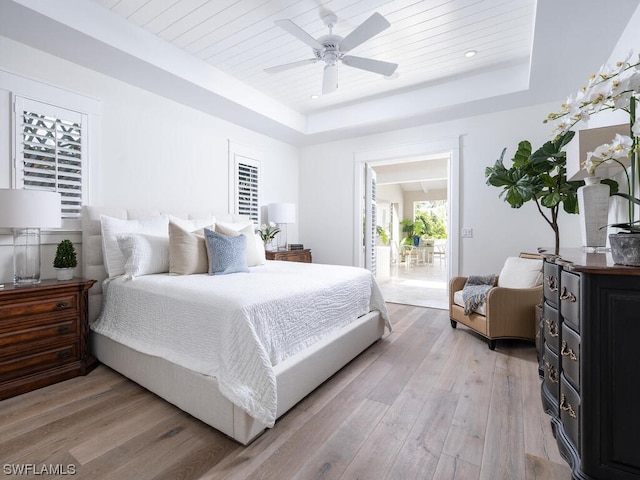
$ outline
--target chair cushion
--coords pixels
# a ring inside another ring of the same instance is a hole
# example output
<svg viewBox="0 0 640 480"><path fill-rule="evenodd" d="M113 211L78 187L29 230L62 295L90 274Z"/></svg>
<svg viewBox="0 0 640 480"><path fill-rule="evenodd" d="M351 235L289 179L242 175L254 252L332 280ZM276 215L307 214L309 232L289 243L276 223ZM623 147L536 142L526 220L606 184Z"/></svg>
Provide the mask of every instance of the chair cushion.
<svg viewBox="0 0 640 480"><path fill-rule="evenodd" d="M464 309L465 305L463 297L462 290L454 292L454 304L458 305ZM486 316L486 302L482 302L474 311L474 312L484 316Z"/></svg>
<svg viewBox="0 0 640 480"><path fill-rule="evenodd" d="M537 259L514 257L508 257L499 275L498 284L499 287L514 288L532 288L542 284L543 274L542 270L543 266L543 259Z"/></svg>

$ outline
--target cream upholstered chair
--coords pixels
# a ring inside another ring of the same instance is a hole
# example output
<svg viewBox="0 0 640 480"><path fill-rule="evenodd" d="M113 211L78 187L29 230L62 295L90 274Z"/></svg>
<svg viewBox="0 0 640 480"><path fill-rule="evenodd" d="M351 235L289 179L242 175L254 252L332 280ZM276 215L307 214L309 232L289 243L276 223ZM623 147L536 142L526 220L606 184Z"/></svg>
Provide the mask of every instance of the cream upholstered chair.
<svg viewBox="0 0 640 480"><path fill-rule="evenodd" d="M520 254L520 257L508 257L498 277L496 286L488 291L485 302L480 305L467 316L464 312L464 303L462 292L468 277L455 277L450 280L449 299L450 320L452 328L456 328L458 323L463 324L486 338L490 349L495 349L497 339L515 338L535 341L535 307L542 302L542 258L535 254Z"/></svg>

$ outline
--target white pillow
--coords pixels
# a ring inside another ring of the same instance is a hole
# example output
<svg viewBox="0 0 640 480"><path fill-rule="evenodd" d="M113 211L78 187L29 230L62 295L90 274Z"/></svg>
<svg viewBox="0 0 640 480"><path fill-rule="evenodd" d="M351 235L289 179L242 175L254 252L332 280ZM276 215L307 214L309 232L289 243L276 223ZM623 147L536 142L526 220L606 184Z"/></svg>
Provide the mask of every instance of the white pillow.
<svg viewBox="0 0 640 480"><path fill-rule="evenodd" d="M531 288L536 286L542 284L543 272L542 274L543 263L543 259L537 259L514 257L508 257L499 275L498 282L498 287L517 288Z"/></svg>
<svg viewBox="0 0 640 480"><path fill-rule="evenodd" d="M109 278L114 278L125 273L124 267L126 260L118 245L116 235L120 233L141 233L160 236L168 235L168 217L163 215L146 219L134 220L125 220L111 217L104 215L100 215L101 222L104 264Z"/></svg>
<svg viewBox="0 0 640 480"><path fill-rule="evenodd" d="M169 271L169 236L156 236L137 233L122 233L116 235L118 244L123 254L127 260L124 266L125 276L126 279L133 279L138 276L161 273L165 273Z"/></svg>
<svg viewBox="0 0 640 480"><path fill-rule="evenodd" d="M247 237L246 246L246 251L247 265L248 267L261 265L265 263L264 256L264 246L262 241L255 233L254 223L248 220L247 222L235 223L216 222L215 231L224 235L231 236L235 236L243 234Z"/></svg>
<svg viewBox="0 0 640 480"><path fill-rule="evenodd" d="M216 221L216 219L213 215L201 218L193 219L183 219L169 214L169 221L180 227L182 229L188 232L194 232L198 230L204 229L206 227L213 229ZM204 235L204 231L197 233Z"/></svg>

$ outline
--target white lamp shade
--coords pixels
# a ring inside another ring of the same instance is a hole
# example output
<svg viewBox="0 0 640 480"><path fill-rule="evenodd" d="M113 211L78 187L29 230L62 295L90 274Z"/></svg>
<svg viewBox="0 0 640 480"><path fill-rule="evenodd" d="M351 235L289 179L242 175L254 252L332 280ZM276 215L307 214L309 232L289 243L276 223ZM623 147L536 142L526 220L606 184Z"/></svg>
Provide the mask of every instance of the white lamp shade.
<svg viewBox="0 0 640 480"><path fill-rule="evenodd" d="M36 190L13 189L0 189L0 228L61 228L61 193Z"/></svg>
<svg viewBox="0 0 640 480"><path fill-rule="evenodd" d="M272 203L268 205L268 215L269 221L276 223L286 224L291 223L295 223L296 219L296 211L295 204L291 203Z"/></svg>

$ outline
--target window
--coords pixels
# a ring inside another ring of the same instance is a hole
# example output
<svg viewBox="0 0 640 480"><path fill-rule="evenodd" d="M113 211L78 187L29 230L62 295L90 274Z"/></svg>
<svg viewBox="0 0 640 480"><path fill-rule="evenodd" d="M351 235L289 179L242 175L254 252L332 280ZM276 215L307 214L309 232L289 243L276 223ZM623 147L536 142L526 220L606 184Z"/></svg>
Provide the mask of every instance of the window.
<svg viewBox="0 0 640 480"><path fill-rule="evenodd" d="M81 113L15 95L14 100L15 137L16 153L14 167L16 188L43 190L60 192L62 199L62 219L76 219L81 217L81 209L85 195L85 164L87 137L87 114Z"/></svg>
<svg viewBox="0 0 640 480"><path fill-rule="evenodd" d="M260 153L247 148L240 145L229 142L230 184L230 203L233 213L248 216L255 224L260 224L260 191L261 169Z"/></svg>

